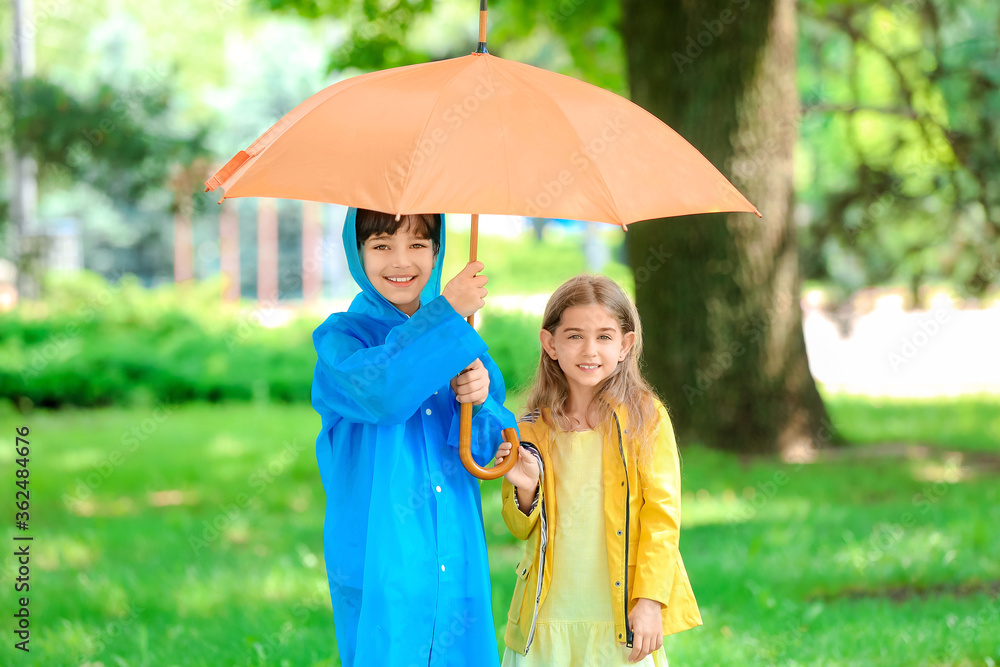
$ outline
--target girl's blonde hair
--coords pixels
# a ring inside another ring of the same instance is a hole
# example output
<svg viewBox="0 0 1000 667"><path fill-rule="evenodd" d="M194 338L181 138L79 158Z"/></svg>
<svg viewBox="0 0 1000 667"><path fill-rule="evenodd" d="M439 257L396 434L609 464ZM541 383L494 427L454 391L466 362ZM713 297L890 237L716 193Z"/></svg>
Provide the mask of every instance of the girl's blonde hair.
<svg viewBox="0 0 1000 667"><path fill-rule="evenodd" d="M656 405L657 395L642 375L639 366L642 350L642 329L638 313L634 305L619 285L607 277L596 275L580 275L561 285L550 297L544 312L542 328L555 335L565 309L576 306L601 305L617 320L623 336L634 331L635 341L624 360L619 363L613 373L598 386L594 400L598 411L599 423L616 436L611 417L614 409L620 405L628 416L631 437L622 437L638 466L646 468L651 460L654 447L654 435L659 421ZM542 409L548 407L558 422L567 423L566 406L569 390L568 382L557 361L552 358L542 349L535 382L527 401L527 412L543 414Z"/></svg>

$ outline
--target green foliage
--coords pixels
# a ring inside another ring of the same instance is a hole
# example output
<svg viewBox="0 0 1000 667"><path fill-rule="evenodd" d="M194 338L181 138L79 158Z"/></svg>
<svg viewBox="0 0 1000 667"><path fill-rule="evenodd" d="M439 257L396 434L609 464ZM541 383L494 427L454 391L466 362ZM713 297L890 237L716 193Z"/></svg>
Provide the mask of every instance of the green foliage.
<svg viewBox="0 0 1000 667"><path fill-rule="evenodd" d="M196 158L208 155L204 145L207 128L201 128L183 136L170 128L172 111L171 98L175 93L169 84L169 72L154 76L148 72L125 88L97 82L89 95L76 95L60 85L39 77L12 83L0 96L0 113L6 120L0 143L11 144L24 154L36 158L41 183L65 187L71 182L85 183L114 200L126 204L136 203L148 190L159 190L167 185L173 168L191 164Z"/></svg>
<svg viewBox="0 0 1000 667"><path fill-rule="evenodd" d="M478 39L478 3L473 0L407 0L388 4L376 0L253 0L257 8L311 18L330 15L341 20L349 27L346 41L331 54L329 70L353 68L369 71L464 55L475 49ZM561 0L557 2L533 3L526 0L498 0L488 4L488 47L492 53L552 69L621 93L625 91L624 60L620 37L616 29L619 13L618 3L607 1Z"/></svg>
<svg viewBox="0 0 1000 667"><path fill-rule="evenodd" d="M311 19L330 15L341 19L349 27L345 42L332 53L328 69L331 71L352 68L369 71L424 62L429 59L427 52L413 47L410 36L418 19L430 12L434 4L432 0L404 0L390 4L372 0L253 0L258 8L284 13L290 13ZM437 42L436 49L439 53L443 45L454 43L446 38Z"/></svg>
<svg viewBox="0 0 1000 667"><path fill-rule="evenodd" d="M513 238L495 237L480 237L478 258L485 266L485 274L491 279L487 288L491 296L549 294L565 281L588 270L580 236L548 234L544 241L536 241L528 234ZM630 268L614 259L620 252L625 236L621 231L608 225L603 239L612 249L612 259L599 271L617 281L630 293L634 291ZM457 274L468 262L469 235L465 233L449 233L443 274L447 279Z"/></svg>
<svg viewBox="0 0 1000 667"><path fill-rule="evenodd" d="M540 352L539 331L541 324L540 317L519 312L506 312L488 308L482 318L482 325L479 330L480 335L489 347L489 353L501 370L507 390L508 395L514 395L528 390L533 382L535 371L538 365Z"/></svg>
<svg viewBox="0 0 1000 667"><path fill-rule="evenodd" d="M490 4L492 14L498 15L494 26L491 22L490 38L496 45L497 53L504 54L509 47L514 57L578 78L626 96L628 88L623 45L618 28L620 21L620 3L615 1L571 0L554 0L547 2L532 2L528 0L500 0ZM534 43L547 43L544 47L532 49Z"/></svg>
<svg viewBox="0 0 1000 667"><path fill-rule="evenodd" d="M81 664L310 666L333 667L336 648L322 543L325 504L313 453L320 420L307 405L193 405L163 411L150 408L46 411L21 416L0 409L3 423L31 427L32 457L32 556L53 595L46 600L43 623L32 624L32 649L22 664L55 667ZM1000 517L1000 488L987 470L944 484L927 476L928 462L890 458L796 466L686 446L683 453L683 525L680 546L706 625L664 640L670 663L693 665L984 665L1000 658L995 633L1000 605L990 583L1000 579L1000 543L994 536ZM514 582L513 569L524 547L509 535L500 516L499 481L483 483L483 509L493 591L493 610L499 648ZM15 453L6 447L0 459L9 470Z"/></svg>
<svg viewBox="0 0 1000 667"><path fill-rule="evenodd" d="M890 4L851 1L802 4L799 80L805 112L801 130L798 176L799 197L808 221L802 241L808 278L831 279L852 291L862 285L893 283L910 285L915 294L922 282L952 280L966 295L979 295L1000 280L1000 137L1000 42L995 29L1000 16L996 3L929 0Z"/></svg>
<svg viewBox="0 0 1000 667"><path fill-rule="evenodd" d="M273 313L219 308L220 283L212 281L189 287L169 286L147 291L127 276L113 285L94 275L85 275L47 285L48 299L0 316L0 396L21 404L26 397L37 406L136 404L160 402L247 400L308 401L315 356L310 333L317 323L299 320L279 329L265 328Z"/></svg>

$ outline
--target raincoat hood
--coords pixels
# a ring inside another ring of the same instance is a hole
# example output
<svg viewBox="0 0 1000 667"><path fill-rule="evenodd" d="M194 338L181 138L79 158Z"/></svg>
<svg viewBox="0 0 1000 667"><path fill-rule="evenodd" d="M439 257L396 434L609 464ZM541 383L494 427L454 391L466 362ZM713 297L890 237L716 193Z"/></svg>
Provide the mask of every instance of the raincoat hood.
<svg viewBox="0 0 1000 667"><path fill-rule="evenodd" d="M348 210L343 229L343 242L350 273L362 291L354 300L349 308L349 312L358 312L382 318L405 321L408 317L377 290L366 275L357 241L356 221L357 209L351 206ZM434 267L428 280L421 292L421 306L440 295L441 287L441 275L445 252L445 236L444 215L435 213L440 227L440 243L436 254Z"/></svg>

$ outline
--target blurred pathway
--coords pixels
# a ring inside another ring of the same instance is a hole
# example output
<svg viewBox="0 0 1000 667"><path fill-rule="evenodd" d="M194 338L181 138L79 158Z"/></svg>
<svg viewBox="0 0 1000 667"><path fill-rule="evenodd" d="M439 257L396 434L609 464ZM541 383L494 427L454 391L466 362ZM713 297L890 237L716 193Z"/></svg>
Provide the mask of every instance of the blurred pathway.
<svg viewBox="0 0 1000 667"><path fill-rule="evenodd" d="M982 310L959 310L948 299L938 299L928 311L903 311L899 297L888 296L877 299L871 312L858 316L852 321L849 333L843 337L835 321L824 311L809 307L808 298L804 300L804 333L811 369L815 378L833 391L880 396L920 397L977 393L1000 393L1000 306Z"/></svg>

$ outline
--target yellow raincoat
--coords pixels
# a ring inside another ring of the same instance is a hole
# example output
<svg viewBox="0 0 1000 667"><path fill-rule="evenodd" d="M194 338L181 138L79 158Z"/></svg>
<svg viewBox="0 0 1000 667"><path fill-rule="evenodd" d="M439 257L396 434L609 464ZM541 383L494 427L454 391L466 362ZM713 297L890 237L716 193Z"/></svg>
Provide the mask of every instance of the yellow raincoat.
<svg viewBox="0 0 1000 667"><path fill-rule="evenodd" d="M679 460L671 422L664 407L657 403L660 420L651 472L643 475L638 471L627 446L629 431L628 415L621 409L615 411L609 434L605 435L603 457L606 540L616 633L619 639L631 646L631 630L626 616L640 597L655 600L664 605L661 613L664 636L702 625L702 621L679 550L680 504L680 479ZM526 516L515 504L515 487L505 480L502 485L503 517L511 533L518 539L527 540L525 554L516 567L517 580L508 616L504 642L510 649L526 655L532 642L539 608L546 596L551 579L551 553L547 550L556 511L553 468L549 454L552 440L551 417L547 409L541 417L518 424L521 442L541 460L540 498L534 509Z"/></svg>

